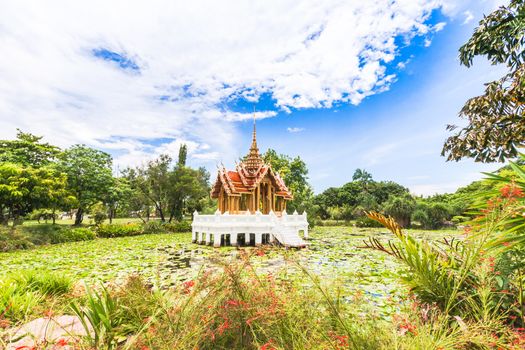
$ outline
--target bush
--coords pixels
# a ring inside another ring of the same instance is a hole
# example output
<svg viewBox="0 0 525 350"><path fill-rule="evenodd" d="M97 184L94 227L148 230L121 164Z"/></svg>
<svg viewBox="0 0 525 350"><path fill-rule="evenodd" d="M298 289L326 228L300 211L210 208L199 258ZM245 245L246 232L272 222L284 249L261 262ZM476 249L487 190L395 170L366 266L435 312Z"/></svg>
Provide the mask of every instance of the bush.
<svg viewBox="0 0 525 350"><path fill-rule="evenodd" d="M67 226L46 224L29 226L21 226L13 228L0 228L0 251L4 252L21 249L29 249L36 245L55 244L68 242L92 240L96 238L96 233L87 228L72 228Z"/></svg>
<svg viewBox="0 0 525 350"><path fill-rule="evenodd" d="M0 228L0 252L5 252L13 250L22 249L28 249L34 246L34 245L25 235L21 234L18 230L9 228Z"/></svg>
<svg viewBox="0 0 525 350"><path fill-rule="evenodd" d="M153 221L149 221L144 224L143 225L143 233L146 234L164 233L166 230L165 226L161 221L155 220L151 220Z"/></svg>
<svg viewBox="0 0 525 350"><path fill-rule="evenodd" d="M108 217L106 213L101 211L98 211L94 213L93 218L94 223L98 226L102 224Z"/></svg>
<svg viewBox="0 0 525 350"><path fill-rule="evenodd" d="M471 218L466 216L458 216L460 215L452 217L451 222L457 225L460 224L467 222L471 220Z"/></svg>
<svg viewBox="0 0 525 350"><path fill-rule="evenodd" d="M382 227L382 225L375 221L367 217L360 217L356 220L355 224L357 227L364 228L369 228Z"/></svg>
<svg viewBox="0 0 525 350"><path fill-rule="evenodd" d="M37 245L52 244L79 241L91 240L97 238L94 232L87 228L74 228L62 225L51 225L43 224L41 225L36 225L17 228L27 235L33 244Z"/></svg>
<svg viewBox="0 0 525 350"><path fill-rule="evenodd" d="M188 221L178 221L180 222L168 223L167 223L163 225L166 231L171 232L178 233L187 232L191 232L192 230L191 223Z"/></svg>
<svg viewBox="0 0 525 350"><path fill-rule="evenodd" d="M143 228L141 224L137 223L129 223L125 224L108 224L100 225L97 230L98 237L107 238L116 237L133 236L143 234Z"/></svg>

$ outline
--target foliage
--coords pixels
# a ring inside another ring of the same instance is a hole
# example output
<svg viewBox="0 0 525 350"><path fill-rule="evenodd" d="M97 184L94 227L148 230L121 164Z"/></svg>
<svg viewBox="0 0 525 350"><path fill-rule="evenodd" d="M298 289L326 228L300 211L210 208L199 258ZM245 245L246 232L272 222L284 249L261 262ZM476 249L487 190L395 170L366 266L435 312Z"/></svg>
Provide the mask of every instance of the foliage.
<svg viewBox="0 0 525 350"><path fill-rule="evenodd" d="M28 271L19 271L17 275L0 278L0 322L3 317L11 321L17 321L26 319L32 312L35 307L47 296L58 296L68 293L72 287L72 280L65 276L43 271L35 272L37 271L26 270Z"/></svg>
<svg viewBox="0 0 525 350"><path fill-rule="evenodd" d="M51 166L44 166L39 168L35 168L9 163L0 163L0 223L6 225L11 218L14 225L25 215L29 213L35 209L53 206L67 196L66 185L66 176Z"/></svg>
<svg viewBox="0 0 525 350"><path fill-rule="evenodd" d="M516 230L512 231L514 224L510 231L518 233L512 236L500 229L510 222L515 223L512 206L501 197L498 206L490 208L475 220L475 226L467 229L468 235L464 242L445 239L442 246L414 239L411 235L404 233L394 220L375 213L368 213L369 217L381 223L395 235L396 243L389 242L387 246L373 237L366 242L367 247L382 251L393 256L406 265L408 272L404 279L420 301L427 305L436 304L441 312L447 316L459 315L464 319L490 324L494 327L498 325L502 326L504 322L517 324L522 327L525 320L522 313L523 303L521 272L522 262L513 265L509 263L508 254L514 251L513 246L525 242L525 237ZM516 198L521 191L510 191L511 199ZM509 291L511 283L517 289L514 293ZM509 276L518 271L519 278ZM517 308L508 310L510 305L517 305ZM509 265L514 270L509 273ZM509 315L509 311L518 313Z"/></svg>
<svg viewBox="0 0 525 350"><path fill-rule="evenodd" d="M133 236L143 234L143 229L141 224L135 223L128 223L126 224L104 224L100 225L97 229L97 233L98 237L105 238L114 237Z"/></svg>
<svg viewBox="0 0 525 350"><path fill-rule="evenodd" d="M0 251L8 251L22 249L28 249L38 245L55 244L69 242L92 240L96 238L95 232L88 228L73 228L61 225L54 225L41 224L32 226L19 226L15 228L0 228Z"/></svg>
<svg viewBox="0 0 525 350"><path fill-rule="evenodd" d="M150 205L154 207L162 222L177 220L182 220L187 211L201 209L201 200L209 194L209 173L203 168L193 169L185 165L187 152L183 144L179 152L179 159L174 167L171 167L172 159L167 155L162 155L155 160L148 162L146 166L142 166L134 169L128 169L124 171L124 176L130 187L129 200L130 209L145 221L149 220L150 214Z"/></svg>
<svg viewBox="0 0 525 350"><path fill-rule="evenodd" d="M84 145L75 145L64 151L60 160L60 169L67 174L68 186L78 202L78 207L75 219L75 225L81 225L84 213L93 205L98 202L103 200L112 184L113 180L111 167L112 165L112 160L110 155L101 151L90 148Z"/></svg>
<svg viewBox="0 0 525 350"><path fill-rule="evenodd" d="M179 233L186 232L191 232L192 228L191 223L192 222L183 220L178 222L166 223L164 226L165 230L169 232Z"/></svg>
<svg viewBox="0 0 525 350"><path fill-rule="evenodd" d="M519 148L525 146L525 52L523 48L525 44L525 3L520 0L512 0L508 6L503 6L483 18L467 43L460 48L460 62L467 67L472 66L475 56L485 56L493 65L504 64L510 71L500 79L486 84L485 94L472 98L466 102L460 113L460 117L467 118L469 123L466 127L447 139L443 148L442 154L447 156L448 160L458 160L465 157L470 157L483 162L503 161L517 156ZM455 130L457 126L451 125L447 130Z"/></svg>
<svg viewBox="0 0 525 350"><path fill-rule="evenodd" d="M78 316L86 330L87 336L91 346L98 348L103 347L109 350L117 347L119 341L123 340L118 338L117 328L122 324L122 312L118 303L118 299L114 298L103 285L100 292L94 291L86 287L86 294L87 300L86 305L82 306L75 302L71 304L72 311ZM92 331L94 335L91 335L91 329Z"/></svg>
<svg viewBox="0 0 525 350"><path fill-rule="evenodd" d="M412 196L406 193L402 196L390 196L388 200L384 203L383 209L387 215L392 216L398 223L402 227L409 227L411 223L411 216L414 211L416 206L416 202Z"/></svg>
<svg viewBox="0 0 525 350"><path fill-rule="evenodd" d="M59 148L46 143L41 143L42 137L37 136L18 130L16 140L0 140L0 163L12 163L27 167L39 167L49 165L55 161L60 152Z"/></svg>
<svg viewBox="0 0 525 350"><path fill-rule="evenodd" d="M35 245L28 239L28 237L20 233L21 232L17 229L0 228L0 252L5 252L13 250L24 249L29 249Z"/></svg>
<svg viewBox="0 0 525 350"><path fill-rule="evenodd" d="M41 225L25 226L19 228L20 232L26 235L35 245L54 244L69 242L91 240L95 239L96 235L91 229L79 227L78 228L61 225L53 225L39 224Z"/></svg>
<svg viewBox="0 0 525 350"><path fill-rule="evenodd" d="M412 215L412 220L417 221L425 228L430 229L437 229L443 226L446 220L451 219L451 212L450 208L446 203L440 202L432 202L428 203L423 201L418 203L415 208L416 208Z"/></svg>

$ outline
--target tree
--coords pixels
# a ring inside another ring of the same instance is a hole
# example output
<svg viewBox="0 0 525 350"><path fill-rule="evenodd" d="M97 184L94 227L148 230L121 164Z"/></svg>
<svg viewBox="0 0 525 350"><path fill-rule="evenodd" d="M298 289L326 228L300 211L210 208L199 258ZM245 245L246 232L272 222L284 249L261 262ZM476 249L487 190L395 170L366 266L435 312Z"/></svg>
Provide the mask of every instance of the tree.
<svg viewBox="0 0 525 350"><path fill-rule="evenodd" d="M383 210L384 210L386 214L394 218L398 224L402 227L409 227L411 223L411 217L415 209L416 205L416 201L410 194L406 193L406 194L400 196L392 195L383 206Z"/></svg>
<svg viewBox="0 0 525 350"><path fill-rule="evenodd" d="M60 167L63 172L67 174L69 188L76 198L78 203L78 207L75 218L75 225L81 225L84 213L93 205L98 202L103 200L111 187L113 180L111 167L112 165L112 159L110 155L104 152L90 148L84 145L75 145L64 151L61 157L60 163Z"/></svg>
<svg viewBox="0 0 525 350"><path fill-rule="evenodd" d="M9 220L13 220L13 225L16 225L20 218L36 209L45 208L55 208L67 197L66 184L66 175L51 166L47 166L39 168L27 167L19 164L7 163L0 163L0 223L4 225L8 224Z"/></svg>
<svg viewBox="0 0 525 350"><path fill-rule="evenodd" d="M169 202L170 214L169 221L170 223L173 219L182 220L183 218L185 208L188 201L198 202L201 199L206 196L209 190L209 174L203 167L197 170L186 167L187 151L187 146L183 143L179 149L179 153L177 163L170 175L170 204Z"/></svg>
<svg viewBox="0 0 525 350"><path fill-rule="evenodd" d="M111 184L108 188L108 190L104 196L103 201L107 209L107 217L111 224L114 217L115 218L118 207L121 205L132 195L131 192L132 191L128 182L126 178L112 178Z"/></svg>
<svg viewBox="0 0 525 350"><path fill-rule="evenodd" d="M429 229L437 229L443 226L444 222L449 219L451 215L449 206L445 203L441 202L425 203L427 202L421 202L417 204L416 209L412 215L412 220L420 222L423 227Z"/></svg>
<svg viewBox="0 0 525 350"><path fill-rule="evenodd" d="M129 185L130 191L123 204L126 208L127 212L133 216L139 217L144 222L148 222L150 215L150 208L151 204L150 195L150 188L147 182L145 172L142 168L127 168L122 173L123 177Z"/></svg>
<svg viewBox="0 0 525 350"><path fill-rule="evenodd" d="M458 132L446 140L442 153L449 160L459 160L465 157L470 157L482 162L502 161L518 156L518 149L525 146L525 3L521 0L512 0L508 6L501 7L480 21L471 38L460 49L460 63L468 67L472 66L475 56L485 56L493 65L500 64L505 64L510 71L500 79L486 84L485 94L469 99L465 104L460 112L460 117L468 119L469 124ZM447 130L452 131L458 128L454 125L448 125Z"/></svg>
<svg viewBox="0 0 525 350"><path fill-rule="evenodd" d="M197 202L201 199L207 196L209 189L208 185L209 175L207 171L203 168L197 169L192 169L188 167L182 166L181 167L179 162L177 167L175 167L171 175L170 196L170 212L169 223L174 219L179 220L183 220L184 211L188 202L191 201Z"/></svg>
<svg viewBox="0 0 525 350"><path fill-rule="evenodd" d="M55 161L60 152L59 148L46 143L41 142L42 137L37 136L17 130L17 140L0 140L0 162L8 162L27 166L38 167L50 164Z"/></svg>
<svg viewBox="0 0 525 350"><path fill-rule="evenodd" d="M352 177L352 180L357 182L364 183L368 183L372 181L372 176L370 173L363 169L358 169L360 168L356 169Z"/></svg>
<svg viewBox="0 0 525 350"><path fill-rule="evenodd" d="M182 144L179 149L178 159L177 164L180 168L181 165L182 167L186 166L187 154L187 146L184 144Z"/></svg>

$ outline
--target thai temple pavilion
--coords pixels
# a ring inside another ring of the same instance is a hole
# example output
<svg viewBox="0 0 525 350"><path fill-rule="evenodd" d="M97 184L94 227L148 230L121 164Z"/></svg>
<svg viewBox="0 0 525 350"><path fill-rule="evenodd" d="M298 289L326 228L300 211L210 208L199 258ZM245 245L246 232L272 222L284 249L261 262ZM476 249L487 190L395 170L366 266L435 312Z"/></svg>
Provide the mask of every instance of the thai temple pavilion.
<svg viewBox="0 0 525 350"><path fill-rule="evenodd" d="M218 175L215 183L212 188L211 197L218 200L218 209L221 213L238 214L248 211L252 213L259 211L263 214L268 214L272 211L278 214L286 210L286 202L293 198L291 193L279 175L273 171L270 165L265 164L259 153L256 137L256 127L254 122L253 136L252 143L248 154L242 162L236 165L236 171L228 171L223 167L218 170Z"/></svg>
<svg viewBox="0 0 525 350"><path fill-rule="evenodd" d="M300 214L295 212L289 216L286 211L287 202L293 198L292 194L280 176L261 158L257 144L255 120L254 122L253 137L248 155L236 167L235 171L228 171L223 166L219 168L217 177L210 194L212 198L217 199L218 208L214 215L201 215L197 212L193 213L192 232L193 241L202 244L212 244L216 247L223 245L258 245L266 243L280 244L287 247L305 247L307 243L298 235L303 231L304 239L308 238L308 225L306 213Z"/></svg>

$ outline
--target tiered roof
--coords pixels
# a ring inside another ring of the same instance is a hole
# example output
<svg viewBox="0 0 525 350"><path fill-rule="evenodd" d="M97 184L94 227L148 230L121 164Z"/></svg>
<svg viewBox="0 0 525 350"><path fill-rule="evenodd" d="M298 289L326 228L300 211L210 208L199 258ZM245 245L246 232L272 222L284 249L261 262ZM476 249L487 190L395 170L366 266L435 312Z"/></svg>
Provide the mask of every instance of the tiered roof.
<svg viewBox="0 0 525 350"><path fill-rule="evenodd" d="M291 193L278 173L274 172L269 164L265 164L259 153L256 138L256 127L254 122L253 136L251 146L249 152L244 161L238 164L235 171L229 171L223 166L218 171L217 179L211 191L211 198L218 198L221 186L229 196L239 196L243 193L251 193L267 174L274 185L278 190L275 194L282 196L286 199L292 199L293 197Z"/></svg>

